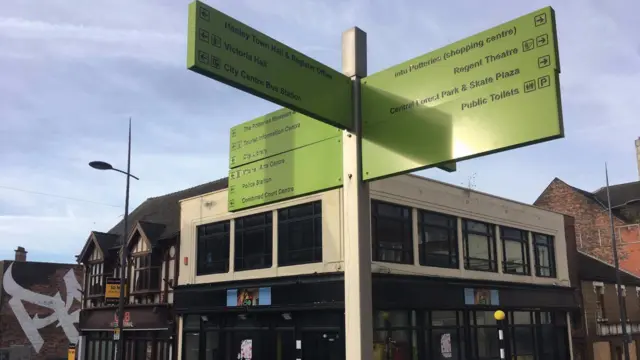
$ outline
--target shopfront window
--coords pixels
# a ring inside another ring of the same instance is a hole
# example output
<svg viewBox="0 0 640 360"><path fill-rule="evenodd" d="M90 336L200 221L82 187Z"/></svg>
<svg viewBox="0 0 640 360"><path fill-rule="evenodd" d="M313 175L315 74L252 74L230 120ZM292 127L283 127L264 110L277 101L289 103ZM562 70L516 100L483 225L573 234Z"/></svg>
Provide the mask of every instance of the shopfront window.
<svg viewBox="0 0 640 360"><path fill-rule="evenodd" d="M498 324L494 317L494 311L474 311L470 313L470 328L473 339L471 342L471 350L473 355L473 359L482 360L496 360L500 359L498 333Z"/></svg>
<svg viewBox="0 0 640 360"><path fill-rule="evenodd" d="M294 206L278 210L278 265L283 266L322 262L322 205L321 201L316 201L311 203Z"/></svg>
<svg viewBox="0 0 640 360"><path fill-rule="evenodd" d="M465 269L472 270L497 272L496 251L496 241L494 232L494 225L470 220L463 220L464 252Z"/></svg>
<svg viewBox="0 0 640 360"><path fill-rule="evenodd" d="M511 353L514 358L525 360L531 360L535 359L535 346L534 342L535 336L535 329L533 323L533 313L529 312L520 312L518 311L509 313L510 334L511 340L510 345Z"/></svg>
<svg viewBox="0 0 640 360"><path fill-rule="evenodd" d="M272 211L262 213L239 218L235 219L235 262L234 266L236 271L269 268L272 266L272 242L273 238L272 231Z"/></svg>
<svg viewBox="0 0 640 360"><path fill-rule="evenodd" d="M554 240L554 236L539 234L534 234L534 241L536 276L542 277L556 277L556 270Z"/></svg>
<svg viewBox="0 0 640 360"><path fill-rule="evenodd" d="M529 255L528 236L528 232L522 230L505 227L500 227L500 236L502 241L503 251L503 269L504 273L520 275L529 275L530 273Z"/></svg>
<svg viewBox="0 0 640 360"><path fill-rule="evenodd" d="M417 316L415 311L380 311L375 314L374 323L374 351L373 360L385 360L389 359L400 360L418 360L418 352L417 341L418 337L417 328Z"/></svg>
<svg viewBox="0 0 640 360"><path fill-rule="evenodd" d="M418 216L419 222L418 222L420 238L419 241L420 261L420 265L447 268L458 268L458 224L457 217L420 210Z"/></svg>
<svg viewBox="0 0 640 360"><path fill-rule="evenodd" d="M425 333L425 348L429 355L425 358L436 360L466 360L465 353L465 343L464 322L463 313L458 311L433 311L425 314L425 322L426 326Z"/></svg>
<svg viewBox="0 0 640 360"><path fill-rule="evenodd" d="M371 203L371 219L373 254L374 261L409 264L413 264L413 238L411 208L409 207L372 200Z"/></svg>
<svg viewBox="0 0 640 360"><path fill-rule="evenodd" d="M197 275L202 275L222 273L227 273L229 270L230 234L230 221L223 221L204 225L198 226L197 253Z"/></svg>

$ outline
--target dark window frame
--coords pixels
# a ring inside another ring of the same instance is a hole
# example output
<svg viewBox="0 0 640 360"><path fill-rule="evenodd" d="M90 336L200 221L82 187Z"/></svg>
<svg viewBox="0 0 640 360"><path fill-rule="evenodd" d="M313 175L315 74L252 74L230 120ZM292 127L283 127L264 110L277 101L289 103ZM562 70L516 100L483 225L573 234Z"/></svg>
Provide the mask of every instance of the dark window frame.
<svg viewBox="0 0 640 360"><path fill-rule="evenodd" d="M532 233L533 237L533 242L535 258L535 269L537 277L554 278L557 276L557 267L555 249L555 237L551 235L544 234L538 233ZM545 247L549 256L549 266L540 266L540 254L539 247ZM549 275L542 274L542 269L549 269ZM543 237L546 241L544 242L538 241Z"/></svg>
<svg viewBox="0 0 640 360"><path fill-rule="evenodd" d="M322 225L322 200L315 201L278 209L278 233L277 246L278 266L292 266L296 265L317 263L322 262L323 258L322 252L323 250L322 242L323 238ZM309 239L294 239L295 225L303 226L311 224L311 247L306 246ZM296 259L296 255L307 252L311 252L311 259ZM296 210L310 210L310 214L295 214ZM303 209L307 207L311 209Z"/></svg>
<svg viewBox="0 0 640 360"><path fill-rule="evenodd" d="M413 224L412 207L379 200L371 199L371 227L372 249L372 257L373 261L392 263L414 265L414 254L413 245L414 241L413 234ZM395 221L400 222L404 233L406 230L406 234L399 234L401 241L394 241L394 243L401 244L401 249L391 247L381 246L380 239L377 229L379 223L382 219L389 221ZM406 212L408 216L401 215L397 217L382 215L379 212L379 206L389 206L398 209L402 212ZM401 252L401 261L381 260L381 251Z"/></svg>
<svg viewBox="0 0 640 360"><path fill-rule="evenodd" d="M470 219L463 219L462 220L463 246L463 254L464 266L466 270L490 272L498 272L497 262L496 225L478 220ZM486 237L489 256L489 259L475 258L469 258L469 234L473 235ZM485 261L489 266L489 270L473 268L471 268L471 260L480 260ZM479 231L469 230L469 222L485 225L487 228L488 232L484 233Z"/></svg>
<svg viewBox="0 0 640 360"><path fill-rule="evenodd" d="M273 211L267 211L234 219L235 224L234 239L235 250L234 251L234 271L245 271L271 268L273 265ZM247 254L245 250L245 241L255 241L255 239L245 239L249 233L262 231L262 242L263 252L256 252L252 251ZM259 264L247 265L247 258L252 259L258 259ZM262 217L261 223L255 224L250 223L257 220ZM245 225L246 221L251 224Z"/></svg>
<svg viewBox="0 0 640 360"><path fill-rule="evenodd" d="M228 273L230 268L230 253L231 231L231 220L225 220L201 225L197 227L197 237L196 248L197 254L196 258L197 264L197 275L206 275ZM209 252L208 249L218 249L222 247L222 251L215 251ZM211 253L211 261L206 261L205 256L207 256ZM222 242L222 244L213 244L218 241Z"/></svg>
<svg viewBox="0 0 640 360"><path fill-rule="evenodd" d="M531 270L529 242L529 232L524 230L504 226L500 226L500 237L502 245L502 260L503 272L507 274L526 276L531 275ZM523 263L519 264L512 261L507 261L507 242L519 243ZM509 235L505 235L505 230L516 231L520 232L520 237L514 237ZM523 267L523 272L514 271L509 269L509 264Z"/></svg>
<svg viewBox="0 0 640 360"><path fill-rule="evenodd" d="M133 279L132 294L141 293L151 293L160 292L161 288L160 284L161 270L162 266L157 262L157 255L150 252L132 255Z"/></svg>
<svg viewBox="0 0 640 360"><path fill-rule="evenodd" d="M106 281L104 270L105 268L105 264L102 260L97 262L92 262L88 264L88 280L89 288L86 296L90 298L95 297L99 297L104 295L104 288ZM93 269L99 269L102 271L96 271L94 273Z"/></svg>
<svg viewBox="0 0 640 360"><path fill-rule="evenodd" d="M419 252L419 265L426 266L455 269L459 268L458 220L458 216L449 215L421 209L418 209ZM427 245L425 237L425 231L430 229L447 232L449 249L448 255L433 254L427 253ZM446 225L430 222L426 219L430 216L436 216L447 222ZM437 258L441 259L446 258L448 263L442 264Z"/></svg>

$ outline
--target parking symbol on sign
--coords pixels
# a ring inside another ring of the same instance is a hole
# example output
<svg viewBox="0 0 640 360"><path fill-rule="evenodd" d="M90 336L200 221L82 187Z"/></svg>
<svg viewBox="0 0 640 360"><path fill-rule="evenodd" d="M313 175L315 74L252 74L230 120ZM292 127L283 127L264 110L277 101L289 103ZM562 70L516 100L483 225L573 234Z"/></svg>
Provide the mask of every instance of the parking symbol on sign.
<svg viewBox="0 0 640 360"><path fill-rule="evenodd" d="M538 87L539 89L544 88L550 86L550 77L549 75L545 75L543 76L538 78Z"/></svg>

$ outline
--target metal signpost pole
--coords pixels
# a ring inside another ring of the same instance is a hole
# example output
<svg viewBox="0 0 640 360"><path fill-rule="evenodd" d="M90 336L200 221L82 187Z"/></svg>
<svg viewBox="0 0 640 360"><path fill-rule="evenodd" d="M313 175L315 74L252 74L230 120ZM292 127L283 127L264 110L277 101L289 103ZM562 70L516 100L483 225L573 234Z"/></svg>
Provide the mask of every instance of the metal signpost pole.
<svg viewBox="0 0 640 360"><path fill-rule="evenodd" d="M362 144L362 127L360 79L366 76L367 69L366 44L366 33L355 27L344 32L342 38L342 53L343 73L353 80L353 131L345 130L343 134L343 177L344 181L343 196L344 231L345 267L344 271L345 301L345 316L346 360L360 360L371 359L373 354L373 324L371 272L370 217L369 185L363 181L361 156Z"/></svg>

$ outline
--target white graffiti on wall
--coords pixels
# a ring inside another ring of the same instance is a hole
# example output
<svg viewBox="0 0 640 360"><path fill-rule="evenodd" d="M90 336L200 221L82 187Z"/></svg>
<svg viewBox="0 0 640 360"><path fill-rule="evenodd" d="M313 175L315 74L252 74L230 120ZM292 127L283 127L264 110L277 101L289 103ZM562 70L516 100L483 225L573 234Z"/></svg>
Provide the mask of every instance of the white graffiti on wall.
<svg viewBox="0 0 640 360"><path fill-rule="evenodd" d="M57 322L58 326L62 328L70 343L76 343L79 335L75 324L79 322L79 316L80 310L69 313L74 299L81 301L81 287L77 280L73 270L69 270L64 277L64 281L66 289L66 303L62 298L59 292L54 296L49 296L37 293L24 288L15 282L12 275L13 262L5 272L3 280L4 290L11 298L8 302L12 309L25 334L31 343L37 354L44 344L44 340L40 334L39 330ZM51 315L41 318L36 314L31 318L24 305L23 302L32 303L53 310Z"/></svg>

